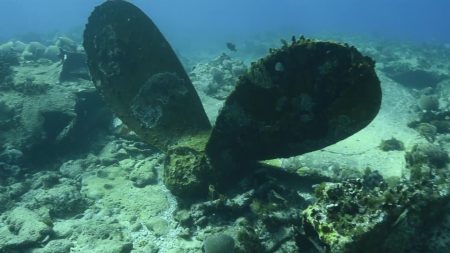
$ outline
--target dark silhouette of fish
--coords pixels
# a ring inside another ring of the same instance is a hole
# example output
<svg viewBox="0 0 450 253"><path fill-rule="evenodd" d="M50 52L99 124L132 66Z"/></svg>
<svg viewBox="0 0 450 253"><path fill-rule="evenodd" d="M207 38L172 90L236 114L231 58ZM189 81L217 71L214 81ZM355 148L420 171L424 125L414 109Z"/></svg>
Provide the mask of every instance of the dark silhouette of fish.
<svg viewBox="0 0 450 253"><path fill-rule="evenodd" d="M227 41L226 46L230 51L236 52L237 51L236 46L234 43L228 42Z"/></svg>

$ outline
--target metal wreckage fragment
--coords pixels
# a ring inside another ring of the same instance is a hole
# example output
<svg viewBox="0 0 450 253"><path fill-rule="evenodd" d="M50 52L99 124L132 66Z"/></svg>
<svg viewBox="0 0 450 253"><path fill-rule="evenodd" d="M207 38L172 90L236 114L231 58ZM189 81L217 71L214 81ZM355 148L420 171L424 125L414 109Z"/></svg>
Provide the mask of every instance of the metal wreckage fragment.
<svg viewBox="0 0 450 253"><path fill-rule="evenodd" d="M221 190L229 185L232 178L238 179L257 165L257 161L279 157L298 155L325 147L352 135L366 126L377 114L381 101L381 91L379 81L374 70L374 62L368 57L363 56L353 47L330 42L322 42L301 38L273 51L266 57L252 64L248 72L241 77L235 89L227 99L217 119L215 126L211 127L196 91L171 47L154 23L137 7L126 1L107 1L95 9L89 18L84 34L84 47L88 57L88 64L93 81L106 102L121 120L147 142L159 148L166 153L164 180L167 187L178 197L187 199L206 195L211 186Z"/></svg>

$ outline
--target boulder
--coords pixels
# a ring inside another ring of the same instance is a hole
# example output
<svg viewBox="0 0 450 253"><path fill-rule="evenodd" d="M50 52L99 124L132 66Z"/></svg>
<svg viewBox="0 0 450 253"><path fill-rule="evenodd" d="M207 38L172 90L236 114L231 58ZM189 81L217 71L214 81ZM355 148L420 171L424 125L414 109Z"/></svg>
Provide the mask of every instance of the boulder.
<svg viewBox="0 0 450 253"><path fill-rule="evenodd" d="M10 252L9 250L25 249L31 247L37 246L43 241L45 237L51 234L52 230L48 223L36 213L24 207L17 207L8 213L7 212L5 223L0 229L0 251Z"/></svg>

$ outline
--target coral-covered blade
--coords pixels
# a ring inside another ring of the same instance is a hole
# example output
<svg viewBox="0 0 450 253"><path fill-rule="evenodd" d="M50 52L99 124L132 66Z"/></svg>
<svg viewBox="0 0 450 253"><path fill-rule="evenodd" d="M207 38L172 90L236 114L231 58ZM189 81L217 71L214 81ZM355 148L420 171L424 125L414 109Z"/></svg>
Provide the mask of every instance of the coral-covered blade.
<svg viewBox="0 0 450 253"><path fill-rule="evenodd" d="M227 99L224 107L218 117L207 147L207 154L215 160L236 159L237 162L248 160L261 160L298 155L325 147L352 135L369 124L378 112L381 102L381 93L380 84L374 69L374 61L360 54L356 48L329 42L316 42L302 38L278 50L273 50L270 55L252 65L250 71L241 78L235 90Z"/></svg>
<svg viewBox="0 0 450 253"><path fill-rule="evenodd" d="M122 121L146 141L164 150L170 145L177 142L181 138L211 129L210 124L201 104L200 100L194 88L177 57L169 44L149 17L137 7L126 1L115 0L106 2L95 8L89 19L84 32L84 47L88 57L88 65L94 84L111 108Z"/></svg>

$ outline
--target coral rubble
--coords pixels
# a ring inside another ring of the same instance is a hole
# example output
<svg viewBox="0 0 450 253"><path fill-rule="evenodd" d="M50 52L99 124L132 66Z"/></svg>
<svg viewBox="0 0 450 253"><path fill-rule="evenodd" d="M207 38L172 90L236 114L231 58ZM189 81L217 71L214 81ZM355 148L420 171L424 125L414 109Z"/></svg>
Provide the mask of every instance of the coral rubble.
<svg viewBox="0 0 450 253"><path fill-rule="evenodd" d="M448 170L436 178L424 177L415 179L411 181L402 181L391 188L381 179L376 184L368 185L366 180L351 180L340 183L325 183L317 187L316 192L318 201L303 211L303 228L307 237L313 240L318 240L324 244L323 252L429 252L417 250L421 248L431 247L425 242L410 243L430 227L437 226L450 210L448 204L450 199Z"/></svg>

